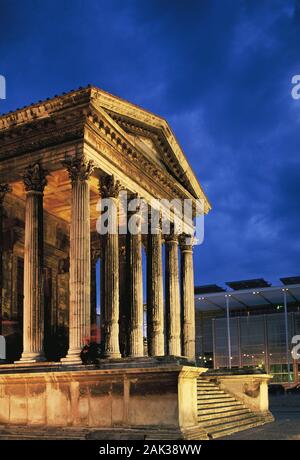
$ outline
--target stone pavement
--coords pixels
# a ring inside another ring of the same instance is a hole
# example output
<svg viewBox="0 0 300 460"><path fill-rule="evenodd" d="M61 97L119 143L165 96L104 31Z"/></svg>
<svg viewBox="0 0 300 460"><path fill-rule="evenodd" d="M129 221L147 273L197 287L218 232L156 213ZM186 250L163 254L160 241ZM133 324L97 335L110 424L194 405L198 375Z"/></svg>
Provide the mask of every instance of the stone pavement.
<svg viewBox="0 0 300 460"><path fill-rule="evenodd" d="M225 440L300 440L300 395L290 395L286 396L278 396L270 398L270 408L275 418L274 422L263 426L244 431L222 438Z"/></svg>

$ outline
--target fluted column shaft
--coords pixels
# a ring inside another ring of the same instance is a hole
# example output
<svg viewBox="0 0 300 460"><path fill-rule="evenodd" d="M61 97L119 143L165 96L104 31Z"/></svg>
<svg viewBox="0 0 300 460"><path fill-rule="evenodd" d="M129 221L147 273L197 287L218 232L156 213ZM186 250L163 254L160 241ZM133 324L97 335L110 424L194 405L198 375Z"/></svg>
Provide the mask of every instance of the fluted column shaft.
<svg viewBox="0 0 300 460"><path fill-rule="evenodd" d="M43 347L44 343L44 299L43 254L43 191L47 182L45 178L47 173L38 163L27 167L23 176L26 193L25 218L24 266L24 297L23 320L23 351L20 362L32 362L45 360Z"/></svg>
<svg viewBox="0 0 300 460"><path fill-rule="evenodd" d="M91 252L91 276L90 280L91 292L91 316L90 320L91 324L91 340L94 341L95 339L96 333L95 335L96 330L97 316L97 296L96 287L97 283L96 270L97 261L99 256L99 251L93 250Z"/></svg>
<svg viewBox="0 0 300 460"><path fill-rule="evenodd" d="M101 248L100 269L99 283L100 285L100 336L101 344L105 343L104 342L105 332L104 321L105 323L105 246L105 242L104 238L101 238Z"/></svg>
<svg viewBox="0 0 300 460"><path fill-rule="evenodd" d="M99 185L100 191L102 198L108 199L109 215L109 220L108 231L105 237L104 249L105 269L105 278L104 283L105 295L104 322L104 357L112 359L121 358L119 343L119 239L118 222L119 200L119 194L121 187L120 182L115 180L114 176L107 176Z"/></svg>
<svg viewBox="0 0 300 460"><path fill-rule="evenodd" d="M164 316L163 293L162 253L162 241L160 223L155 230L151 224L151 219L152 215L150 213L149 218L149 227L147 247L147 331L148 353L151 356L163 356L165 352L164 341Z"/></svg>
<svg viewBox="0 0 300 460"><path fill-rule="evenodd" d="M126 238L125 240L121 237L119 237L119 340L120 354L124 357L129 355L129 336L130 314L130 299L128 273L128 266L126 246Z"/></svg>
<svg viewBox="0 0 300 460"><path fill-rule="evenodd" d="M135 211L128 210L128 222L127 245L127 261L128 285L130 296L130 322L129 329L130 333L129 342L129 356L134 357L140 357L144 355L143 332L143 297L142 274L142 250L141 227L141 221L140 210L139 208Z"/></svg>
<svg viewBox="0 0 300 460"><path fill-rule="evenodd" d="M182 294L183 324L183 355L193 362L195 359L195 311L194 288L194 279L193 256L193 249L192 242L184 236L180 241L181 255L181 272Z"/></svg>
<svg viewBox="0 0 300 460"><path fill-rule="evenodd" d="M165 240L165 252L166 256L165 260L166 278L165 276L166 290L165 288L166 296L166 305L167 327L167 333L168 355L181 356L181 323L180 300L179 274L178 261L178 237L173 234L167 236Z"/></svg>
<svg viewBox="0 0 300 460"><path fill-rule="evenodd" d="M116 217L112 217L113 222L112 225L114 233L108 233L106 236L105 259L105 309L104 332L105 339L104 354L106 358L120 358L119 339L119 246L118 223L117 214ZM113 207L117 210L118 208L118 199L110 197L113 203Z"/></svg>
<svg viewBox="0 0 300 460"><path fill-rule="evenodd" d="M69 317L69 348L67 356L61 360L67 363L81 363L81 351L84 345L90 341L90 314L91 310L90 303L90 277L91 271L90 248L90 191L88 179L93 169L91 162L86 163L83 159L73 158L69 158L63 163L67 168L71 179L72 185L71 219L70 234L70 276L69 280L70 294Z"/></svg>

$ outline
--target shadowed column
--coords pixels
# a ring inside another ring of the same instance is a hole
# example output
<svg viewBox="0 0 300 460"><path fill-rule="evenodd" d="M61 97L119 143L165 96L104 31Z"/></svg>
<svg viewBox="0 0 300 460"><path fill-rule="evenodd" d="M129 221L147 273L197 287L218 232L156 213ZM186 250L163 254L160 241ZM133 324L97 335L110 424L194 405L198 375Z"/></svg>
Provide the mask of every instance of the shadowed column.
<svg viewBox="0 0 300 460"><path fill-rule="evenodd" d="M99 275L100 293L100 334L101 346L102 346L104 342L105 332L105 328L104 324L105 320L105 238L101 236L100 239L101 254L100 259L100 271Z"/></svg>
<svg viewBox="0 0 300 460"><path fill-rule="evenodd" d="M97 278L96 274L97 268L97 262L100 256L100 252L99 249L92 248L91 253L91 278L90 282L91 290L91 309L90 313L91 333L91 342L97 342L98 337L99 333L97 329Z"/></svg>
<svg viewBox="0 0 300 460"><path fill-rule="evenodd" d="M151 212L149 215L149 225L147 251L147 332L148 352L150 356L164 356L164 316L163 293L162 253L161 221L157 212Z"/></svg>
<svg viewBox="0 0 300 460"><path fill-rule="evenodd" d="M0 334L2 334L2 326L3 310L2 312L3 306L2 296L3 280L3 204L6 193L11 192L11 187L7 184L0 184Z"/></svg>
<svg viewBox="0 0 300 460"><path fill-rule="evenodd" d="M80 353L83 347L90 339L90 277L91 271L90 248L90 190L88 180L93 170L93 165L91 161L87 161L83 158L69 157L62 164L67 168L72 184L71 224L70 231L70 298L69 321L69 348L67 356L61 360L66 363L81 363Z"/></svg>
<svg viewBox="0 0 300 460"><path fill-rule="evenodd" d="M104 248L105 270L104 286L105 292L104 325L104 358L121 358L119 343L119 245L118 222L119 200L119 193L122 188L119 181L115 180L114 176L107 176L99 183L99 188L102 199L105 199L108 209L108 223L107 232L104 236Z"/></svg>
<svg viewBox="0 0 300 460"><path fill-rule="evenodd" d="M26 194L25 219L24 267L24 296L23 319L23 351L20 362L28 362L45 361L43 346L44 338L44 318L43 265L43 192L47 182L46 178L47 172L37 163L26 168L23 177Z"/></svg>
<svg viewBox="0 0 300 460"><path fill-rule="evenodd" d="M183 355L192 361L195 361L195 310L194 287L193 251L193 242L191 237L187 235L181 235L180 239L181 259L181 274L182 296L183 322Z"/></svg>
<svg viewBox="0 0 300 460"><path fill-rule="evenodd" d="M180 300L179 274L178 259L178 237L171 228L171 233L165 236L165 252L166 256L165 261L166 277L165 281L166 285L166 306L167 328L167 333L168 355L181 356L181 335Z"/></svg>
<svg viewBox="0 0 300 460"><path fill-rule="evenodd" d="M134 357L139 357L144 356L143 333L143 297L142 274L142 251L141 228L140 201L137 196L134 195L128 206L128 222L127 245L127 261L128 287L130 295L130 320L129 329L130 333L129 342L129 356Z"/></svg>

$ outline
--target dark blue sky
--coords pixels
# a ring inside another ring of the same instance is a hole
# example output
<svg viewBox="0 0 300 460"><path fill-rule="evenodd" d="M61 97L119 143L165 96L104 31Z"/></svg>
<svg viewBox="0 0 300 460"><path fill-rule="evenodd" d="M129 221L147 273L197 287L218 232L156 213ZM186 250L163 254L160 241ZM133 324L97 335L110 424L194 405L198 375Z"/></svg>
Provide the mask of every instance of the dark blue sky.
<svg viewBox="0 0 300 460"><path fill-rule="evenodd" d="M142 106L168 119L214 208L205 221L205 242L195 250L196 284L203 284L262 276L274 283L281 276L300 274L300 220L299 203L300 181L300 100L291 99L291 77L300 73L300 3L286 0L92 0L0 0L0 73L7 78L7 101L0 100L0 113L91 83Z"/></svg>

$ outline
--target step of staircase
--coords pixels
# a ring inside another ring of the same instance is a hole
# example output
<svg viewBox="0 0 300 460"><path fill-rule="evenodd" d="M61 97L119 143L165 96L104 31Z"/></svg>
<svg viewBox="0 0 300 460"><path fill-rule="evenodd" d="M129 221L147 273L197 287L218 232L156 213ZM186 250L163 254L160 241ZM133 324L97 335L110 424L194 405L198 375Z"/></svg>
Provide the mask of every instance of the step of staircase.
<svg viewBox="0 0 300 460"><path fill-rule="evenodd" d="M212 409L227 408L240 406L240 403L237 402L233 400L234 401L225 401L221 403L219 402L214 403L210 402L205 402L197 403L198 413L199 411L200 410L207 410Z"/></svg>
<svg viewBox="0 0 300 460"><path fill-rule="evenodd" d="M201 379L203 380L198 380L197 383L198 386L203 385L209 387L209 386L213 386L216 385L212 382L209 382L206 380Z"/></svg>
<svg viewBox="0 0 300 460"><path fill-rule="evenodd" d="M257 427L264 424L264 422L258 419L252 421L236 422L237 423L233 424L229 427L224 427L217 430L210 430L208 434L208 437L212 439L216 439L222 437L228 436L234 433Z"/></svg>
<svg viewBox="0 0 300 460"><path fill-rule="evenodd" d="M198 422L205 433L207 433L208 438L213 439L229 435L235 432L244 430L258 426L264 423L263 419L253 412L231 394L220 388L216 383L206 380L202 377L197 380L197 410Z"/></svg>
<svg viewBox="0 0 300 460"><path fill-rule="evenodd" d="M226 421L226 426L227 426L231 423L239 421L249 420L250 418L255 417L250 411L246 411L246 412L235 415L222 417L219 417L204 421L206 426L213 428L215 427L213 426L223 425Z"/></svg>
<svg viewBox="0 0 300 460"><path fill-rule="evenodd" d="M214 389L206 390L198 389L197 392L198 396L201 395L201 396L218 395L222 394L226 395L225 391L223 390L219 390L219 391Z"/></svg>
<svg viewBox="0 0 300 460"><path fill-rule="evenodd" d="M212 402L210 403L216 402L235 401L237 401L233 397L225 393L223 394L216 394L210 395L212 394L204 395L198 395L197 400L199 402L203 401L208 402Z"/></svg>
<svg viewBox="0 0 300 460"><path fill-rule="evenodd" d="M230 405L232 406L227 405L223 406L217 405L217 407L209 407L203 408L203 406L201 406L201 415L205 416L206 415L216 416L216 414L218 414L222 412L224 412L236 410L241 410L241 408L239 404L237 403L234 405ZM198 416L200 410L198 405Z"/></svg>
<svg viewBox="0 0 300 460"><path fill-rule="evenodd" d="M224 418L225 419L228 417L234 417L238 415L242 415L245 413L249 413L249 409L242 409L238 407L238 408L226 410L227 411L217 411L217 410L214 412L210 411L206 414L202 414L201 416L198 416L198 421L201 422L208 422L208 424L211 420L220 419Z"/></svg>
<svg viewBox="0 0 300 460"><path fill-rule="evenodd" d="M197 381L197 385L205 385L210 386L208 385L213 385L216 383L203 379L201 379Z"/></svg>

